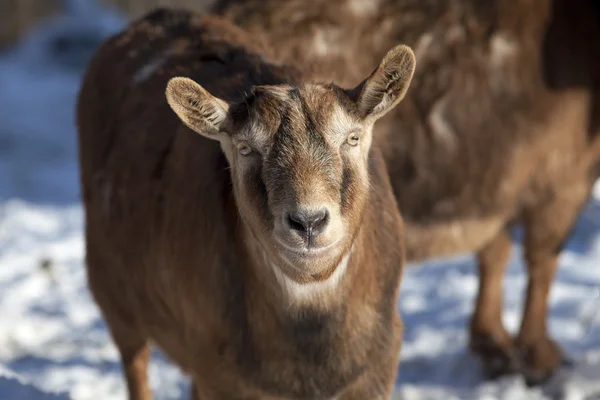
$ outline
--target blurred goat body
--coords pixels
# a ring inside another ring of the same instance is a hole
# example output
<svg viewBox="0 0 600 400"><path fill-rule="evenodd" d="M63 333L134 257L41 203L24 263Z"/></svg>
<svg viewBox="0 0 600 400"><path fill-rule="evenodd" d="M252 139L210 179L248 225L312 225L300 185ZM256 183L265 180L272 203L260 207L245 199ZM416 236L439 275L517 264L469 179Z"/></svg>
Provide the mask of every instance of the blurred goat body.
<svg viewBox="0 0 600 400"><path fill-rule="evenodd" d="M220 0L215 9L254 33L265 35L281 60L301 60L311 67L316 77L352 85L372 69L372 64L395 42L407 43L414 48L418 64L411 90L401 105L376 125L376 141L381 144L402 216L405 222L407 260L413 261L465 252L477 252L481 279L479 298L471 326L471 347L484 357L490 375L521 370L532 383L548 377L562 362L562 353L546 333L547 300L559 253L591 191L600 158L600 36L598 8L591 0L462 0L456 1L410 0ZM503 270L510 254L511 241L508 229L516 222L525 226L525 256L530 277L522 326L514 342L501 324Z"/></svg>
<svg viewBox="0 0 600 400"><path fill-rule="evenodd" d="M193 399L324 399L389 399L395 378L402 333L396 302L404 258L402 224L382 154L370 141L373 123L402 100L414 71L414 54L404 45L389 51L375 72L354 89L306 82L300 69L270 63L268 48L225 20L162 8L131 24L124 32L108 40L94 57L85 77L78 103L79 150L86 225L86 248L89 285L121 354L131 400L151 399L146 374L151 340L193 378Z"/></svg>

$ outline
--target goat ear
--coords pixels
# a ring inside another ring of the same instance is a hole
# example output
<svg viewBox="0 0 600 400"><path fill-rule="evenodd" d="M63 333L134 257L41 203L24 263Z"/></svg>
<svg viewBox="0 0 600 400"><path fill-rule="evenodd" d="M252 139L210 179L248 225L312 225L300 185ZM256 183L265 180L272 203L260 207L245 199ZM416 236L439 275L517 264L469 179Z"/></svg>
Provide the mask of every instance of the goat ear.
<svg viewBox="0 0 600 400"><path fill-rule="evenodd" d="M407 91L415 70L416 62L415 56L410 47L403 45L398 45L390 50L385 56L375 71L364 81L352 91L356 100L360 112L366 118L373 118L377 119L383 116L403 99Z"/></svg>
<svg viewBox="0 0 600 400"><path fill-rule="evenodd" d="M186 125L191 129L202 135L211 139L220 139L220 134L225 123L229 119L228 112L229 105L224 101L212 95L196 82L188 78L180 77L176 77L169 80L166 90L166 96L168 104L182 121Z"/></svg>

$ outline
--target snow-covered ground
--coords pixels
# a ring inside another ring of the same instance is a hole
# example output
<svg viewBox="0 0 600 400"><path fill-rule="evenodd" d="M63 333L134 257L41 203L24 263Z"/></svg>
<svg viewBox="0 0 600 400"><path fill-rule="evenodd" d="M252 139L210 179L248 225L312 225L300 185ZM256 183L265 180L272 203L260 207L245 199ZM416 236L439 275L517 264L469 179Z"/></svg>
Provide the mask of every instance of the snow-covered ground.
<svg viewBox="0 0 600 400"><path fill-rule="evenodd" d="M0 365L0 394L2 398L11 399L36 400L69 400L68 394L64 393L43 391L39 389L22 377L7 369Z"/></svg>
<svg viewBox="0 0 600 400"><path fill-rule="evenodd" d="M117 353L86 287L83 264L82 211L78 196L78 178L73 109L82 69L95 42L121 26L122 20L113 14L96 10L82 10L79 14L46 24L9 53L0 57L0 338L0 399L125 399L125 391ZM467 322L472 311L477 282L472 257L442 260L408 268L404 277L399 305L406 327L398 385L397 399L413 400L438 399L522 400L529 399L600 400L600 323L594 321L587 329L582 322L592 309L600 309L597 289L600 285L600 187L583 214L563 256L557 281L552 292L550 330L574 360L574 366L561 371L551 382L540 388L528 389L520 377L509 377L491 382L482 381L479 363L467 352ZM152 385L159 400L187 398L187 382L178 370L157 353L150 370ZM518 326L525 282L520 251L517 246L506 277L506 324L514 332ZM43 394L40 390L61 392L69 395Z"/></svg>

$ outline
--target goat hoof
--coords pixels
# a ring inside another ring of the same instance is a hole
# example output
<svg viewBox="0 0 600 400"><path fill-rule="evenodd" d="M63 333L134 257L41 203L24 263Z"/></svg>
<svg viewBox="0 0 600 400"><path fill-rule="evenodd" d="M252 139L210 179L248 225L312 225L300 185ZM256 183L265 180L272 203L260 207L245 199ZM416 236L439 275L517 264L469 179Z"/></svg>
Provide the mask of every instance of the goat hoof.
<svg viewBox="0 0 600 400"><path fill-rule="evenodd" d="M489 334L474 334L471 336L470 347L471 351L480 357L484 370L484 375L489 379L494 379L501 376L516 373L520 371L520 360L516 351L509 337L505 340L501 340Z"/></svg>
<svg viewBox="0 0 600 400"><path fill-rule="evenodd" d="M517 341L517 346L523 368L522 372L525 378L527 385L532 386L540 385L548 380L562 366L568 365L570 362L565 356L561 348L554 341L547 337L545 337L529 344L522 344Z"/></svg>

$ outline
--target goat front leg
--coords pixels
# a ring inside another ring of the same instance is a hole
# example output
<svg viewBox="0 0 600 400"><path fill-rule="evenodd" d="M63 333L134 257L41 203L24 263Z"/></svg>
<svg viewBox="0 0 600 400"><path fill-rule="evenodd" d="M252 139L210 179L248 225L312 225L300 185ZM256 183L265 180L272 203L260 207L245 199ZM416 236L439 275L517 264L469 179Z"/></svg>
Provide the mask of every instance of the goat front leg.
<svg viewBox="0 0 600 400"><path fill-rule="evenodd" d="M512 338L505 328L502 321L503 291L503 279L505 270L510 254L512 242L508 229L502 229L497 235L477 253L479 276L479 288L475 311L470 324L470 349L481 358L487 376L493 378L506 374L518 372L519 366L519 359Z"/></svg>
<svg viewBox="0 0 600 400"><path fill-rule="evenodd" d="M149 342L141 330L135 329L133 325L124 321L115 315L107 313L103 316L121 356L123 371L127 382L128 396L128 400L152 400L153 396L149 386L147 371L151 350Z"/></svg>

